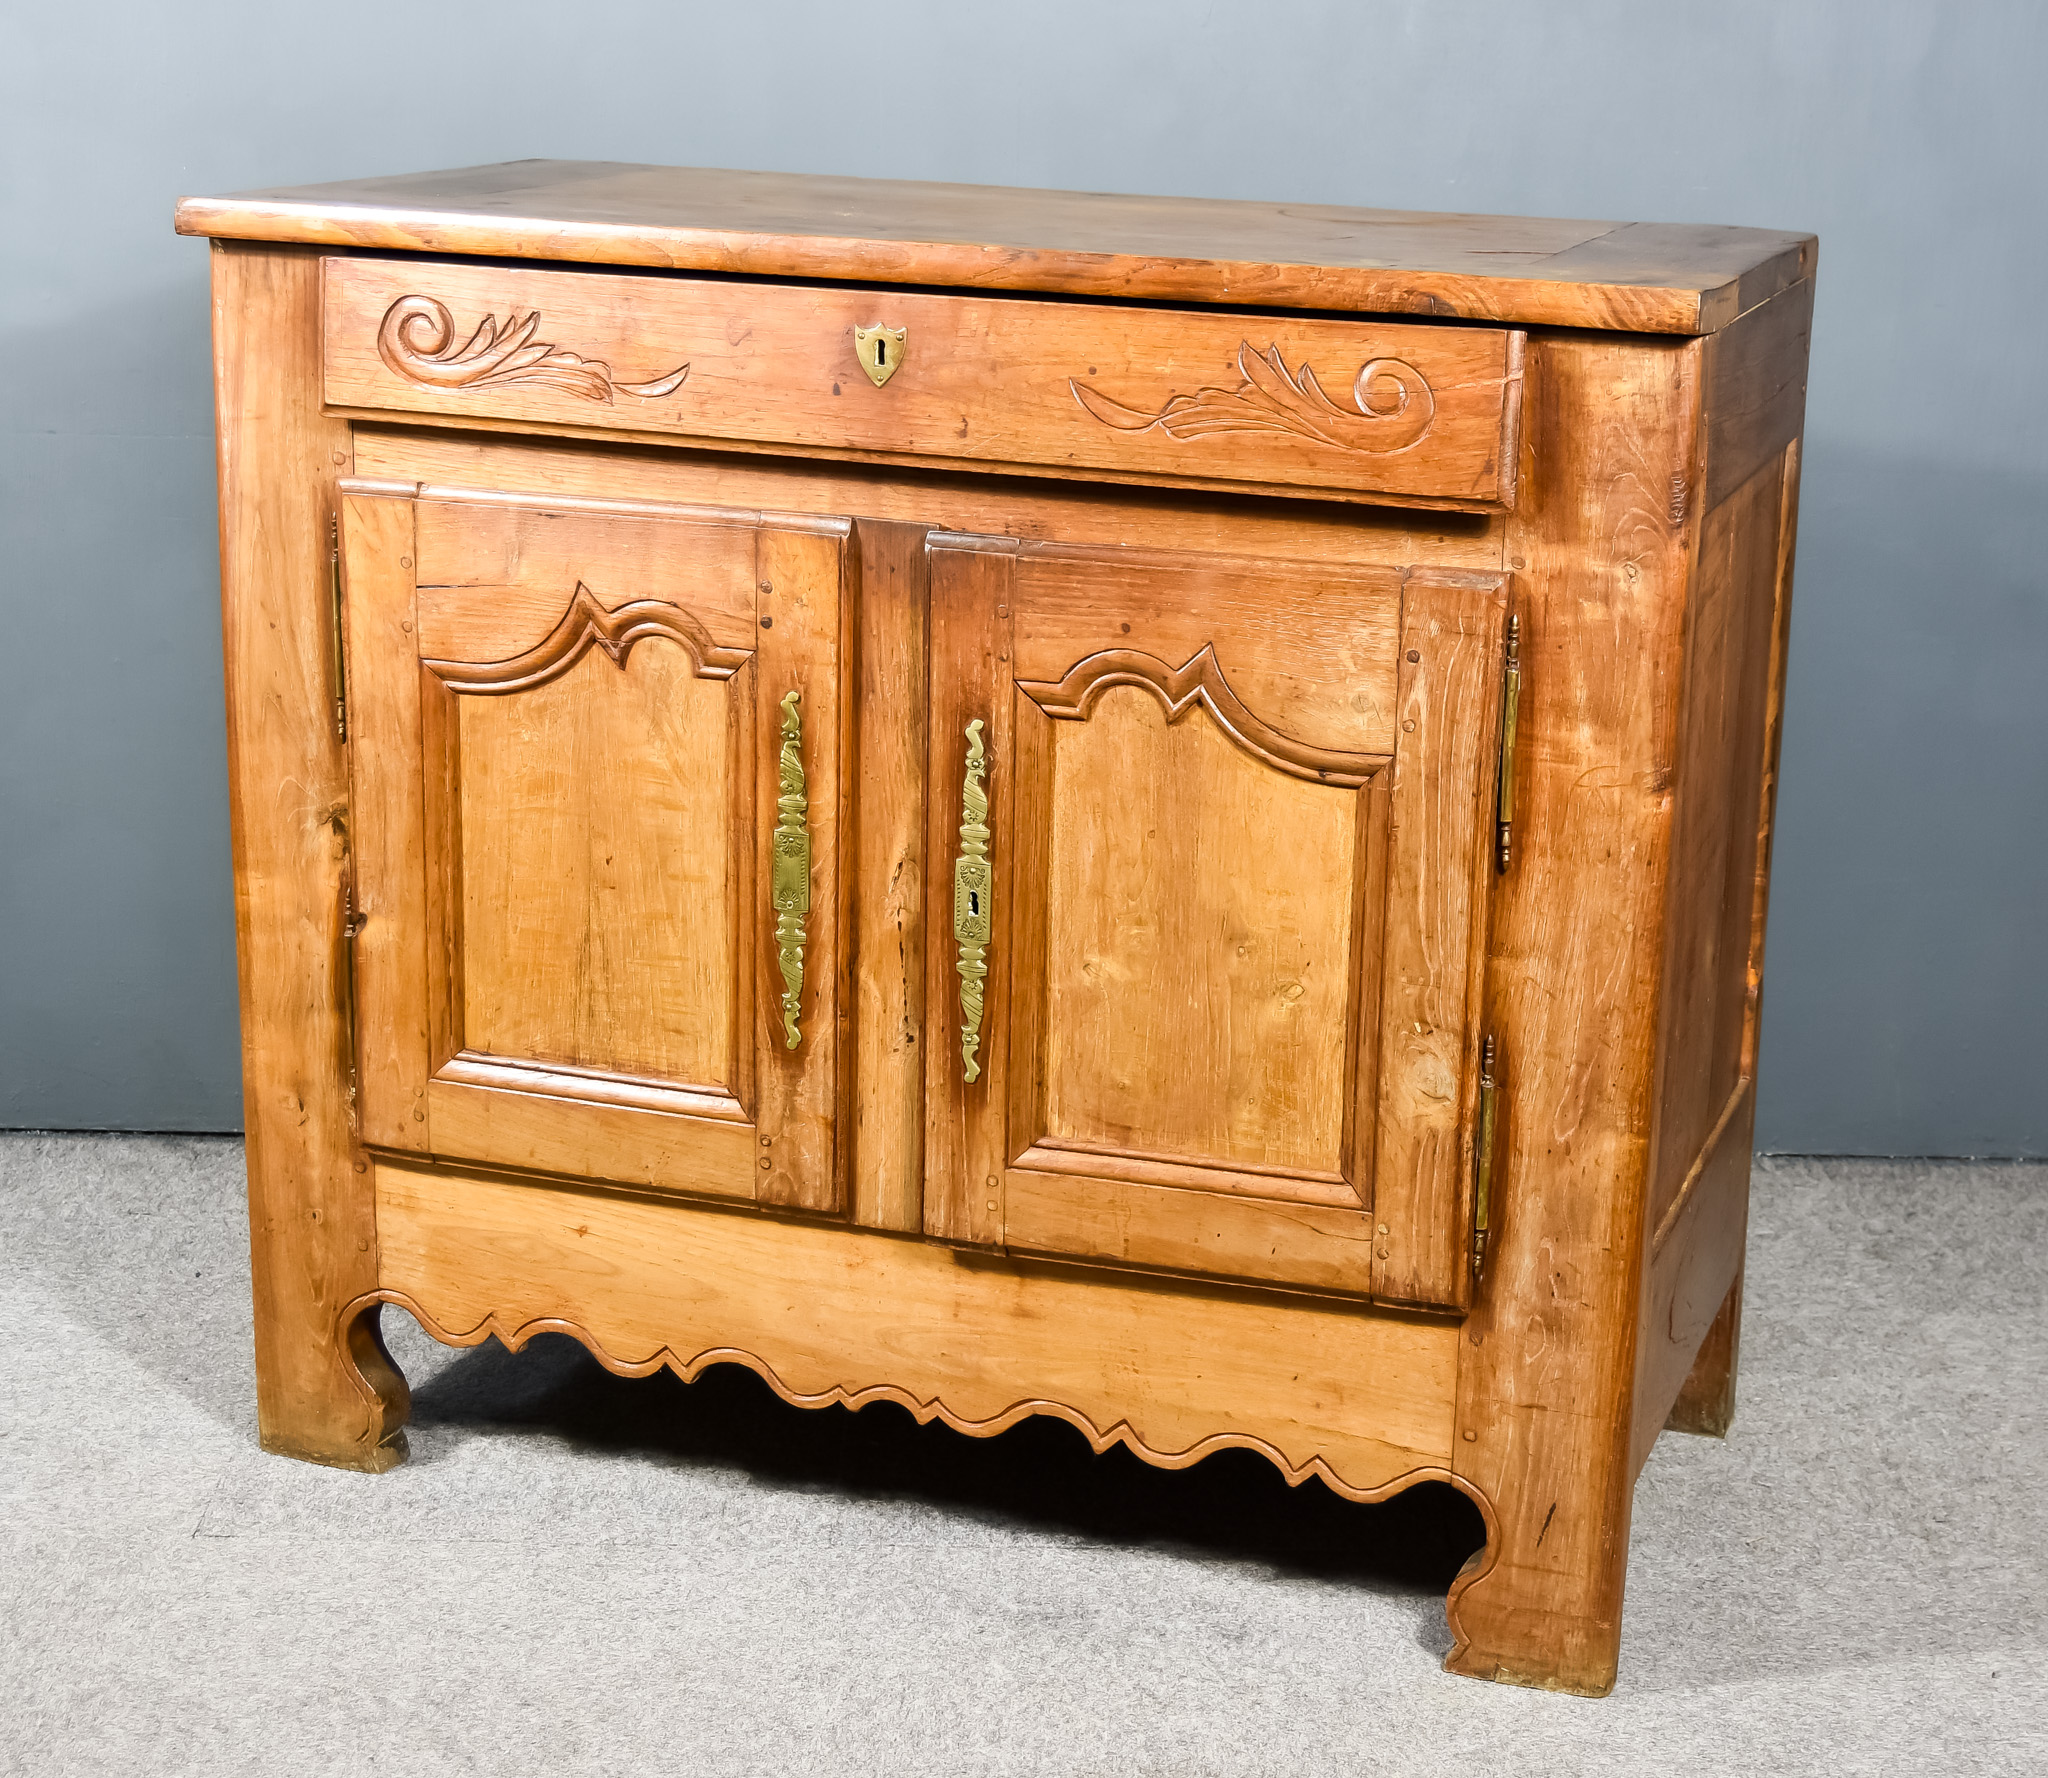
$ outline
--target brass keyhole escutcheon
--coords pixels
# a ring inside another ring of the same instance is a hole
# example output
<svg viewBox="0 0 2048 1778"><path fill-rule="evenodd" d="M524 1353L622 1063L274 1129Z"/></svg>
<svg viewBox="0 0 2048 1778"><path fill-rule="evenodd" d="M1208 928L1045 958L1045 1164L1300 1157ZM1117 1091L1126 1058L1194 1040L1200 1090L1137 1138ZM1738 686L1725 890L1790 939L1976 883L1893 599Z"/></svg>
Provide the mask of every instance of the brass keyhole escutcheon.
<svg viewBox="0 0 2048 1778"><path fill-rule="evenodd" d="M875 326L865 328L855 327L853 331L857 357L864 372L877 387L886 384L900 365L905 354L907 329Z"/></svg>

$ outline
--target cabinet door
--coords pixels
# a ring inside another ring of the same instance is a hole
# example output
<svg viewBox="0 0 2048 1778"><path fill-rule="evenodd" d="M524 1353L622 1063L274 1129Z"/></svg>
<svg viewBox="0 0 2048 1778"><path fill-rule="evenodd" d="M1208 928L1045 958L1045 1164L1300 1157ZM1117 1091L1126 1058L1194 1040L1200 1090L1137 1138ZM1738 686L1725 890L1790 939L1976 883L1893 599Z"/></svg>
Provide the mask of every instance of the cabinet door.
<svg viewBox="0 0 2048 1778"><path fill-rule="evenodd" d="M359 1124L366 1144L629 1184L835 1211L842 1197L837 1139L842 928L837 860L842 763L840 642L848 528L842 521L771 520L685 508L574 503L345 483L341 517L349 687Z"/></svg>
<svg viewBox="0 0 2048 1778"><path fill-rule="evenodd" d="M926 1228L950 1240L1457 1306L1468 1300L1487 895L1491 878L1506 597L1499 577L1066 547L936 534L929 543L932 595Z"/></svg>

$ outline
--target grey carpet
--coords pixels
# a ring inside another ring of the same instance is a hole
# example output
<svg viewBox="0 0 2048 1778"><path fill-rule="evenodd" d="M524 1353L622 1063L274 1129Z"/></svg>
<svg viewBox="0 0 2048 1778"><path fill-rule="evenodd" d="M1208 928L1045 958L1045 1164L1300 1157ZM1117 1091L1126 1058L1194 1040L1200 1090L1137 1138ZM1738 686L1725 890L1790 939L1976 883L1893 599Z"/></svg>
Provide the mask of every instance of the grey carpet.
<svg viewBox="0 0 2048 1778"><path fill-rule="evenodd" d="M417 1388L411 1464L373 1479L266 1457L254 1443L240 1143L221 1138L0 1137L0 1470L8 1555L0 1585L0 1771L42 1774L1191 1774L2018 1773L2048 1772L2048 1414L2048 1166L1766 1161L1759 1166L1738 1426L1726 1443L1666 1435L1638 1487L1621 1685L1607 1701L1566 1699L1443 1676L1441 1590L1475 1534L1468 1507L1436 1489L1357 1509L1311 1485L1292 1493L1243 1452L1165 1475L1046 1421L973 1442L886 1408L808 1413L785 1407L743 1371L619 1381L565 1340L448 1353L394 1314L393 1348Z"/></svg>

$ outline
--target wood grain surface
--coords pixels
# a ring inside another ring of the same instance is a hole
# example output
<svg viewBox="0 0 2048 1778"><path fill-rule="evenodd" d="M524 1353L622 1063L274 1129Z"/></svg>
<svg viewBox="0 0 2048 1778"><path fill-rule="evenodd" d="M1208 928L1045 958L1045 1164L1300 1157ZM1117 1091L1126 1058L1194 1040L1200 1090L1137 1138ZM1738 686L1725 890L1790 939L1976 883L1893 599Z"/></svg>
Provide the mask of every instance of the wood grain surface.
<svg viewBox="0 0 2048 1778"><path fill-rule="evenodd" d="M1712 1437L1725 1437L1733 1424L1741 1326L1743 1274L1740 1269L1706 1335L1701 1340L1692 1367L1667 1413L1665 1429Z"/></svg>
<svg viewBox="0 0 2048 1778"><path fill-rule="evenodd" d="M1036 473L1262 489L1271 493L1393 497L1474 509L1512 505L1521 335L1505 331L1132 308L987 297L334 257L326 263L326 399L339 408L517 420L917 462L981 463ZM908 333L898 370L878 387L859 368L853 333L879 319ZM617 380L610 367L684 366L684 373L644 387ZM393 342L409 319L424 319L429 354Z"/></svg>
<svg viewBox="0 0 2048 1778"><path fill-rule="evenodd" d="M850 1111L852 1215L861 1225L912 1232L922 1227L925 1009L926 840L924 802L929 726L929 594L924 527L866 519L854 527L860 562L860 604L856 632L854 782L856 836L853 843L854 1097Z"/></svg>
<svg viewBox="0 0 2048 1778"><path fill-rule="evenodd" d="M856 601L844 520L784 520L682 508L535 504L492 491L423 500L415 482L353 480L345 512L353 672L361 682L355 776L366 830L357 873L365 909L357 994L374 1143L504 1165L831 1211L843 1203L847 881L838 864L850 740L838 652ZM797 1050L787 1045L765 893L770 832L759 814L776 807L779 701L793 689L800 699L812 881Z"/></svg>
<svg viewBox="0 0 2048 1778"><path fill-rule="evenodd" d="M924 1230L933 1237L992 1247L1003 1238L1002 1177L1006 1167L1007 1005L1014 952L1010 929L1017 874L1011 623L1017 543L1009 539L935 533L927 543L931 608L930 707L926 804L926 980ZM982 722L994 900L976 1081L965 1079L959 945L955 938L955 862L961 854L969 723Z"/></svg>
<svg viewBox="0 0 2048 1778"><path fill-rule="evenodd" d="M1370 1184L1352 1108L1360 1001L1377 1002L1377 925L1359 920L1359 897L1374 893L1377 833L1360 823L1361 790L1391 757L1400 576L1242 558L1031 544L1019 548L1007 614L1014 680L1005 1001L991 1003L1006 1020L1009 1245L1196 1272L1301 1282L1364 1294Z"/></svg>
<svg viewBox="0 0 2048 1778"><path fill-rule="evenodd" d="M1378 1236L1373 1252L1373 1295L1383 1301L1462 1308L1471 1298L1470 1238L1485 986L1507 596L1499 578L1417 572L1403 584L1397 747L1385 794L1387 802L1372 1205Z"/></svg>
<svg viewBox="0 0 2048 1778"><path fill-rule="evenodd" d="M1692 878L1676 880L1668 939L1674 983L1667 997L1649 1235L1650 1253L1641 1306L1632 1459L1639 1468L1662 1426L1720 1436L1732 1423L1739 1346L1757 1053L1797 520L1801 442L1797 438L1706 516L1696 570L1687 699L1688 730L1707 732L1682 767L1681 842L1704 857ZM1792 321L1768 331L1797 332L1801 293L1794 292ZM1708 351L1709 378L1717 377L1718 339ZM1713 1125L1697 1135L1718 1096ZM1706 1331L1701 1318L1722 1292Z"/></svg>
<svg viewBox="0 0 2048 1778"><path fill-rule="evenodd" d="M1503 517L1098 486L1076 482L1051 483L985 474L916 474L844 464L652 449L642 440L569 441L538 435L507 438L504 423L493 432L363 423L352 431L359 473L478 493L507 491L562 502L682 504L759 516L827 512L954 532L1099 546L1108 544L1399 569L1413 563L1498 570L1503 558ZM1339 646L1354 646L1349 626L1336 639Z"/></svg>
<svg viewBox="0 0 2048 1778"><path fill-rule="evenodd" d="M1814 296L1811 278L1750 311L1716 337L1706 359L1706 483L1700 499L1704 510L1718 506L1802 434Z"/></svg>
<svg viewBox="0 0 2048 1778"><path fill-rule="evenodd" d="M221 511L222 608L253 1280L259 1437L267 1449L351 1469L385 1470L404 1457L405 1383L382 1356L372 1320L343 1327L340 1310L377 1281L376 1225L367 1161L353 1147L346 938L351 818L346 754L332 719L337 688L329 547L335 479L349 467L348 427L320 414L318 385L318 260L308 253L220 246L211 257Z"/></svg>
<svg viewBox="0 0 2048 1778"><path fill-rule="evenodd" d="M356 735L374 739L349 748L355 934L351 996L356 1032L358 1134L366 1144L422 1151L429 1148L424 1087L432 1069L432 1023L417 987L427 976L429 932L424 872L425 788L419 762L424 753L422 702L433 690L423 686L413 636L416 617L412 568L415 510L410 500L349 495L344 484L339 506L339 549L344 588L349 720Z"/></svg>
<svg viewBox="0 0 2048 1778"><path fill-rule="evenodd" d="M1671 333L1712 332L1814 270L1818 251L1812 235L1696 224L1623 223L1404 212L1320 205L1098 194L595 162L529 161L183 200L177 209L180 232L250 239L891 284L1055 292L1081 296L1351 311Z"/></svg>
<svg viewBox="0 0 2048 1778"><path fill-rule="evenodd" d="M1046 882L1044 1140L1222 1165L1341 1177L1344 1166L1346 1027L1355 968L1350 948L1356 792L1302 782L1250 757L1212 722L1197 718L1170 725L1156 697L1125 686L1105 695L1086 722L1047 725L1053 752Z"/></svg>
<svg viewBox="0 0 2048 1778"><path fill-rule="evenodd" d="M983 1242L1179 1270L1299 1283L1444 1308L1469 1300L1471 1183L1505 598L1499 576L1363 569L1000 540L933 541L934 736L986 711L997 894L978 1081L955 1080L957 1056L928 1056L928 1102L957 1124L927 1138L927 1212L944 1192ZM959 766L934 744L929 895L950 888ZM948 932L928 933L927 980L933 1026L951 1023L958 965Z"/></svg>
<svg viewBox="0 0 2048 1778"><path fill-rule="evenodd" d="M1260 1451L1296 1483L1314 1475L1354 1500L1446 1473L1458 1334L1449 1323L1361 1315L1351 1308L1267 1294L1229 1293L953 1253L917 1240L384 1163L376 1171L384 1245L379 1287L439 1337L469 1344L494 1334L515 1346L542 1331L571 1331L613 1369L637 1375L666 1365L688 1378L713 1362L745 1363L802 1406L891 1400L966 1432L987 1436L1037 1412L1069 1419L1101 1450L1122 1443L1150 1462L1176 1468L1232 1445Z"/></svg>
<svg viewBox="0 0 2048 1778"><path fill-rule="evenodd" d="M1665 914L1660 1073L1648 1213L1654 1240L1733 1098L1746 1081L1751 949L1778 570L1784 466L1782 453L1703 517L1688 600L1672 855L1672 887Z"/></svg>
<svg viewBox="0 0 2048 1778"><path fill-rule="evenodd" d="M1356 784L1392 755L1399 730L1394 706L1402 576L1361 565L1319 564L1180 549L1142 552L1133 539L1106 538L1090 546L1065 547L1028 540L1018 564L1020 610L1030 615L1015 628L1016 677L1041 707L1074 715L1073 688L1146 680L1178 707L1206 676L1198 661L1208 649L1216 677L1199 698L1212 722L1243 712L1253 721L1234 725L1235 737L1287 768L1301 764L1311 782ZM1077 668L1119 649L1151 661L1112 660L1110 674L1083 673L1064 693L1053 693ZM1273 730L1300 749L1274 748Z"/></svg>
<svg viewBox="0 0 2048 1778"><path fill-rule="evenodd" d="M563 677L516 697L466 698L459 706L464 1047L483 1053L731 1091L734 1078L733 929L739 918L729 864L732 683L698 678L681 648L643 644L620 666L592 651Z"/></svg>
<svg viewBox="0 0 2048 1778"><path fill-rule="evenodd" d="M1689 503L1671 495L1696 485L1701 369L1697 344L1581 337L1531 341L1523 449L1526 483L1508 543L1523 631L1516 863L1495 892L1487 1018L1506 1054L1506 1115L1496 1135L1494 1228L1485 1278L1462 1331L1456 1469L1496 1506L1498 1538L1452 1592L1452 1670L1568 1691L1604 1693L1615 1681L1631 1499L1629 1440L1653 1102L1684 597L1694 544Z"/></svg>
<svg viewBox="0 0 2048 1778"><path fill-rule="evenodd" d="M750 921L757 938L754 1051L758 1069L760 1161L759 1200L819 1212L842 1211L847 1195L841 1071L851 1051L849 879L840 862L848 822L850 719L842 638L849 632L858 566L847 521L810 524L809 528L764 524L757 533L758 661L756 677L754 843L757 849ZM782 1009L784 986L769 925L766 890L773 870L771 819L778 797L778 720L782 700L793 690L800 699L805 804L801 817L810 837L810 881L798 1046L787 1044Z"/></svg>

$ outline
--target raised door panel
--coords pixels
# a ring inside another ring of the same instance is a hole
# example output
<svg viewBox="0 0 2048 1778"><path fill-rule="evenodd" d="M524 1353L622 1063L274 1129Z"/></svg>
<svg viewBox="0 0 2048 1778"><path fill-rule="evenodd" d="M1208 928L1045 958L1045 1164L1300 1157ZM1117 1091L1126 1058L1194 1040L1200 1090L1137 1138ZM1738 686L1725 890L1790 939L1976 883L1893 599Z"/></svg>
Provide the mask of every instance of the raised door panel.
<svg viewBox="0 0 2048 1778"><path fill-rule="evenodd" d="M1253 758L1212 720L1170 721L1158 698L1133 685L1104 694L1087 722L1056 728L1042 714L1026 717L1032 746L1050 752L1042 907L1043 929L1041 1144L1084 1152L1125 1153L1327 1185L1352 1204L1343 1083L1353 965L1357 795L1345 788L1301 782Z"/></svg>
<svg viewBox="0 0 2048 1778"><path fill-rule="evenodd" d="M1463 1177L1476 1115L1477 1023L1505 599L1498 578L1062 547L937 535L932 540L932 906L927 974L936 1040L928 1051L926 1228L951 1239L1455 1306L1468 1294Z"/></svg>
<svg viewBox="0 0 2048 1778"><path fill-rule="evenodd" d="M833 1211L840 1206L838 809L843 755L839 660L847 527L838 521L768 521L701 510L576 506L357 483L343 501L355 815L360 1121L368 1143L507 1166Z"/></svg>

